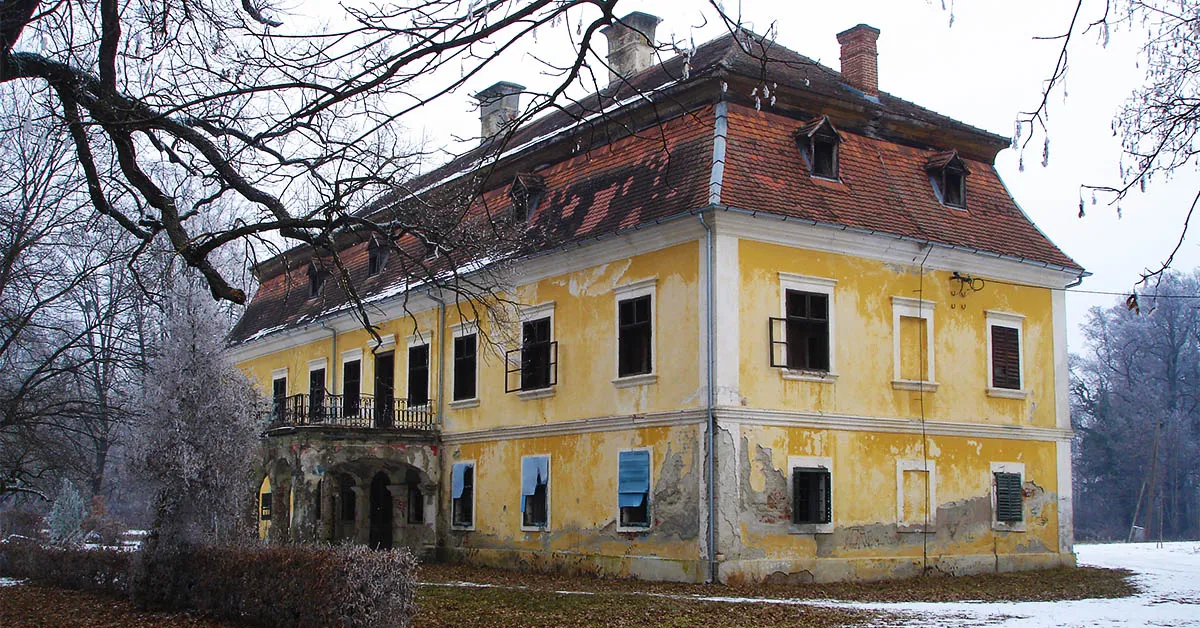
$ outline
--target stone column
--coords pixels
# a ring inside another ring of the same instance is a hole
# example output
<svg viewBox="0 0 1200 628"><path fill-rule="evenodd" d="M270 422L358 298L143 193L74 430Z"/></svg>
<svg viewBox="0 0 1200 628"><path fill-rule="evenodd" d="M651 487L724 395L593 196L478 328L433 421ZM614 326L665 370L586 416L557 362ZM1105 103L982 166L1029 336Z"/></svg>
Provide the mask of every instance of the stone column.
<svg viewBox="0 0 1200 628"><path fill-rule="evenodd" d="M438 507L438 484L434 482L423 484L421 488L425 509L425 532L423 536L423 542L425 553L431 557L436 551L438 528L437 522L439 518Z"/></svg>
<svg viewBox="0 0 1200 628"><path fill-rule="evenodd" d="M360 543L365 544L369 543L370 509L369 496L369 490L361 486L357 485L351 488L355 496L356 509L355 512L355 534L356 540Z"/></svg>

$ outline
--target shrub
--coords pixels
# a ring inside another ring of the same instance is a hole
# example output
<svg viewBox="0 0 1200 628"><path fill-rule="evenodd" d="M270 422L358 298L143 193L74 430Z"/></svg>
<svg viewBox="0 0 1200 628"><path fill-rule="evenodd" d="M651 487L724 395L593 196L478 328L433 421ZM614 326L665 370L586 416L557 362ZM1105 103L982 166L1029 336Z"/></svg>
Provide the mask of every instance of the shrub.
<svg viewBox="0 0 1200 628"><path fill-rule="evenodd" d="M50 531L51 540L55 545L66 546L78 544L83 538L82 524L87 514L87 505L82 497L69 480L64 479L59 492L45 520Z"/></svg>
<svg viewBox="0 0 1200 628"><path fill-rule="evenodd" d="M133 587L134 601L143 606L173 609L193 609L214 617L263 626L289 626L304 627L341 626L352 627L409 626L415 610L414 597L416 559L406 550L373 551L361 546L343 546L325 548L289 547L214 548L210 547L159 547L138 564Z"/></svg>
<svg viewBox="0 0 1200 628"><path fill-rule="evenodd" d="M119 595L127 594L133 553L114 550L89 550L74 548L48 547L34 539L14 535L0 542L0 575L38 580L64 588L97 591Z"/></svg>
<svg viewBox="0 0 1200 628"><path fill-rule="evenodd" d="M95 533L99 544L106 546L117 546L120 542L125 529L124 522L112 516L104 514L94 514L87 517L82 524L83 530L89 534Z"/></svg>
<svg viewBox="0 0 1200 628"><path fill-rule="evenodd" d="M44 520L43 514L27 506L23 506L0 511L0 538L6 538L12 535L17 535L29 537L37 537Z"/></svg>

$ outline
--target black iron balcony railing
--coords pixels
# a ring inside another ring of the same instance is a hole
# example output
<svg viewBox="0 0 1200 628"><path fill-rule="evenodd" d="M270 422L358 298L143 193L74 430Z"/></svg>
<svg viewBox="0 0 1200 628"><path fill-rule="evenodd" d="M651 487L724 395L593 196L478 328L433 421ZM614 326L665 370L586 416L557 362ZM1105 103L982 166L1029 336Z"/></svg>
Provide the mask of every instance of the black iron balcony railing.
<svg viewBox="0 0 1200 628"><path fill-rule="evenodd" d="M311 426L345 427L365 429L435 431L437 427L437 418L432 406L432 401L426 401L423 405L410 407L407 399L384 398L378 399L370 395L297 394L275 399L269 417L269 428Z"/></svg>

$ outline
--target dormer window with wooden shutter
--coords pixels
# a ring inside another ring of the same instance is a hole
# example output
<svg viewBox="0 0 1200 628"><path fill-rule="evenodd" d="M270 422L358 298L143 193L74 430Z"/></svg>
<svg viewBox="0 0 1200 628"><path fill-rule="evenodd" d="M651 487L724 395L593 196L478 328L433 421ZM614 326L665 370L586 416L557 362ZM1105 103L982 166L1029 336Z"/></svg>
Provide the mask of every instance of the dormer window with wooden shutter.
<svg viewBox="0 0 1200 628"><path fill-rule="evenodd" d="M797 131L796 136L797 143L808 166L810 175L823 179L838 180L839 176L839 148L841 141L840 134L826 116L821 116L805 124Z"/></svg>
<svg viewBox="0 0 1200 628"><path fill-rule="evenodd" d="M527 221L531 219L536 211L544 195L546 187L543 177L531 174L517 174L509 190L509 194L513 204L514 217Z"/></svg>
<svg viewBox="0 0 1200 628"><path fill-rule="evenodd" d="M949 207L965 209L967 205L967 177L970 173L962 159L958 156L956 150L934 154L927 162L925 168L930 177L935 192L940 202Z"/></svg>

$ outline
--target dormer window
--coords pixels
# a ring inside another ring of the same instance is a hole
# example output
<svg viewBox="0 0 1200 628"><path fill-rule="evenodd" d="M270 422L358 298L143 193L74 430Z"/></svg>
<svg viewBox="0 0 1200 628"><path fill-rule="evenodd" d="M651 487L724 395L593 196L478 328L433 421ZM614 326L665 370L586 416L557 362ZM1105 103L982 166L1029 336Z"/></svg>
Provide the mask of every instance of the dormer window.
<svg viewBox="0 0 1200 628"><path fill-rule="evenodd" d="M930 177L936 195L943 204L949 207L966 209L967 194L966 177L970 174L963 161L954 150L936 154L928 160L925 168Z"/></svg>
<svg viewBox="0 0 1200 628"><path fill-rule="evenodd" d="M796 140L812 176L824 179L835 180L839 179L839 149L841 138L839 133L826 116L821 116L803 125L796 133Z"/></svg>
<svg viewBox="0 0 1200 628"><path fill-rule="evenodd" d="M312 261L309 263L307 272L309 283L309 299L314 298L320 295L324 288L329 273Z"/></svg>
<svg viewBox="0 0 1200 628"><path fill-rule="evenodd" d="M529 174L517 174L509 190L509 195L513 202L514 216L527 221L531 219L536 211L544 195L546 187L544 180L541 176Z"/></svg>
<svg viewBox="0 0 1200 628"><path fill-rule="evenodd" d="M369 277L377 275L382 271L386 264L388 252L387 247L373 236L368 246L368 267L367 269Z"/></svg>

